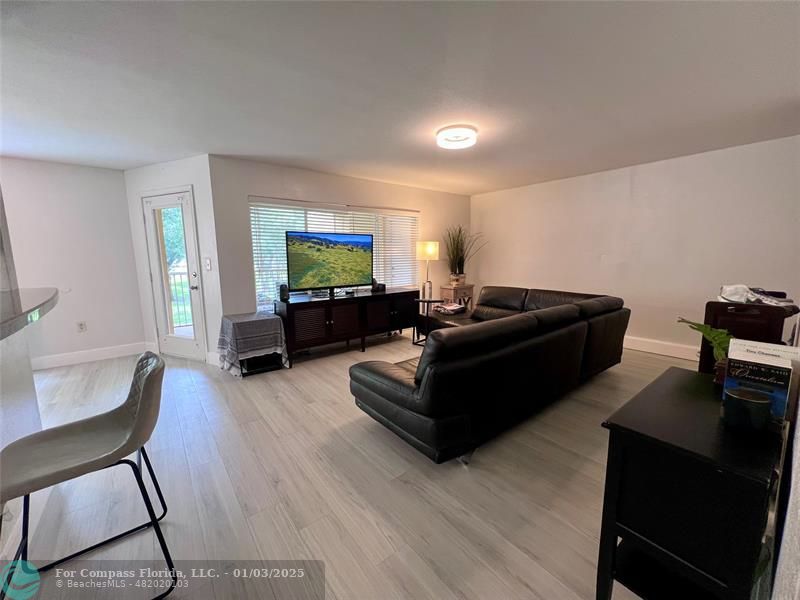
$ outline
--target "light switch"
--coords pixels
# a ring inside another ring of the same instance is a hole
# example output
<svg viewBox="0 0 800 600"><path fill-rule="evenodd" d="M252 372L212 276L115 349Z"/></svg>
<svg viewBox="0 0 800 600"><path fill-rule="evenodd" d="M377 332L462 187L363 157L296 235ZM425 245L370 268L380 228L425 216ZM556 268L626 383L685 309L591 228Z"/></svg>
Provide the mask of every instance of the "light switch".
<svg viewBox="0 0 800 600"><path fill-rule="evenodd" d="M212 265L211 258L206 257L204 260L204 264L205 268L207 271L211 271L212 269Z"/></svg>

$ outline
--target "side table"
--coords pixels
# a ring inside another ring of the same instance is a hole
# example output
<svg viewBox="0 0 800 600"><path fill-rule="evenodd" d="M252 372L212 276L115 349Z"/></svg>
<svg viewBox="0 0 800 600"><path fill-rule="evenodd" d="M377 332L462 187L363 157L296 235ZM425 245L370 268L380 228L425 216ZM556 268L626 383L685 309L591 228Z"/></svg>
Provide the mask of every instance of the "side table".
<svg viewBox="0 0 800 600"><path fill-rule="evenodd" d="M441 299L415 299L416 302L424 306L424 312L416 317L419 319L424 319L425 329L425 333L424 337L420 337L419 332L419 327L415 324L412 335L412 343L415 345L424 346L428 335L430 331L430 318L431 320L430 311L431 305L439 304L443 303Z"/></svg>
<svg viewBox="0 0 800 600"><path fill-rule="evenodd" d="M470 310L472 307L472 301L474 290L474 284L448 284L440 287L440 294L444 302L457 303L464 306Z"/></svg>
<svg viewBox="0 0 800 600"><path fill-rule="evenodd" d="M279 369L285 366L290 367L282 320L277 314L266 312L258 312L223 316L221 323L218 347L221 368L243 377L258 373Z"/></svg>
<svg viewBox="0 0 800 600"><path fill-rule="evenodd" d="M720 419L720 393L712 387L712 377L672 366L603 423L610 433L598 566L596 600L610 600L615 579L645 600L704 599L751 600L753 588L761 578L769 579L771 569L759 568L763 557L771 555L775 532L785 518L776 503L788 427L759 437L748 437L726 430Z"/></svg>

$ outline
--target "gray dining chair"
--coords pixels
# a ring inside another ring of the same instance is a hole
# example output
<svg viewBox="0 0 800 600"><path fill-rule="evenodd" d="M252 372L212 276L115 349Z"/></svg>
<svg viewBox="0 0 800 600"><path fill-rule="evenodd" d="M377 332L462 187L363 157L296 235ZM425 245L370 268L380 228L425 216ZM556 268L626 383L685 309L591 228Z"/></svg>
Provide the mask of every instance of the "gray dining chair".
<svg viewBox="0 0 800 600"><path fill-rule="evenodd" d="M138 358L127 400L109 412L34 433L13 442L0 451L0 505L19 497L23 497L22 537L13 561L27 561L29 545L29 527L30 493L100 470L124 464L131 468L149 516L149 521L39 568L39 572L47 571L56 566L134 533L152 527L172 576L171 586L154 598L163 598L174 590L177 580L174 564L159 524L167 512L167 507L151 463L144 446L151 436L159 416L162 383L165 365L162 358L151 352L146 352ZM162 513L157 517L142 477L141 463L143 459L161 505ZM5 598L5 585L1 585L0 600ZM12 569L4 583L11 582L13 575ZM127 457L136 452L136 463Z"/></svg>

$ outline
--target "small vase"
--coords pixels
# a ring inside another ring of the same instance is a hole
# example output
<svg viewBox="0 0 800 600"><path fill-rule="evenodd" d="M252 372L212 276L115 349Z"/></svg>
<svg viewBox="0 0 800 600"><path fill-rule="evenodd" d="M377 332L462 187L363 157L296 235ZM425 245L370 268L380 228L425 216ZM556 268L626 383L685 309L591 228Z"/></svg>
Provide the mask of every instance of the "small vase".
<svg viewBox="0 0 800 600"><path fill-rule="evenodd" d="M765 431L770 423L771 415L771 396L761 391L743 387L739 387L726 392L723 398L722 411L723 421L728 428L744 432L755 433Z"/></svg>
<svg viewBox="0 0 800 600"><path fill-rule="evenodd" d="M461 285L465 283L466 279L465 273L460 274L450 273L450 283L453 285Z"/></svg>

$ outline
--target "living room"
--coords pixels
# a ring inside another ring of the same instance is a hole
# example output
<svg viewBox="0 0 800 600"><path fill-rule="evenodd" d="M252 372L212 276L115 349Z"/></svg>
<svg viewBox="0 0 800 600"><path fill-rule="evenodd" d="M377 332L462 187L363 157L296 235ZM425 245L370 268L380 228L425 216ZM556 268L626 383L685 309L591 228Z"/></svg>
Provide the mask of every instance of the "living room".
<svg viewBox="0 0 800 600"><path fill-rule="evenodd" d="M3 326L0 413L0 597L85 598L155 597L262 598L799 598L800 594L800 478L794 475L798 325L800 282L800 3L651 2L397 3L302 2L64 3L2 1L0 173L3 210ZM771 352L788 362L785 407L763 423L737 427L733 407L736 352Z"/></svg>

